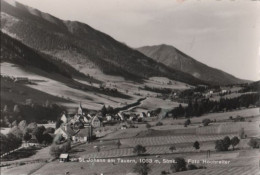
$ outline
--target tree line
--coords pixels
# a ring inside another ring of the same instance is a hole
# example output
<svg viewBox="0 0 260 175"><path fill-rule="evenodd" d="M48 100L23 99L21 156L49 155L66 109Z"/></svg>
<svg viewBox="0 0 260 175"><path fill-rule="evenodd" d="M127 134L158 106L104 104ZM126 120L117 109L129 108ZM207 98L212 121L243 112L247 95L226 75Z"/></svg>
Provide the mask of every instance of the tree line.
<svg viewBox="0 0 260 175"><path fill-rule="evenodd" d="M237 109L244 107L247 108L251 105L258 106L260 106L260 94L258 93L255 93L251 94L245 94L238 97L232 98L222 98L218 101L213 101L208 99L189 101L188 106L184 108L181 104L177 107L170 111L168 114L171 113L174 118L183 117L187 117L200 116L206 113L215 112L225 111L229 111Z"/></svg>

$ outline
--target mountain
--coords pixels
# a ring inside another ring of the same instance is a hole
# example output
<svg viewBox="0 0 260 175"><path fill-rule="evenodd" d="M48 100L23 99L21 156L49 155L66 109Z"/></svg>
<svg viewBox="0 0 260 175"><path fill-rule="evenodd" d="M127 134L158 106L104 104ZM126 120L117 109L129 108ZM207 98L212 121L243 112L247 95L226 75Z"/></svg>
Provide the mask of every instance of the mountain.
<svg viewBox="0 0 260 175"><path fill-rule="evenodd" d="M1 0L1 31L17 39L26 45L40 52L67 63L79 71L94 76L98 75L93 73L99 70L104 74L120 76L130 80L139 81L152 77L165 77L190 84L204 84L204 82L186 73L166 66L117 41L108 35L94 29L86 24L75 21L64 21L35 9L28 7L17 2L12 4L5 1Z"/></svg>
<svg viewBox="0 0 260 175"><path fill-rule="evenodd" d="M136 49L141 52L147 56L154 59L154 60L167 66L173 69L175 69L189 74L197 78L210 83L213 84L218 85L237 84L247 82L244 80L242 80L222 71L221 70L210 67L196 60L177 49L175 47L163 44L164 45L146 46L138 48Z"/></svg>

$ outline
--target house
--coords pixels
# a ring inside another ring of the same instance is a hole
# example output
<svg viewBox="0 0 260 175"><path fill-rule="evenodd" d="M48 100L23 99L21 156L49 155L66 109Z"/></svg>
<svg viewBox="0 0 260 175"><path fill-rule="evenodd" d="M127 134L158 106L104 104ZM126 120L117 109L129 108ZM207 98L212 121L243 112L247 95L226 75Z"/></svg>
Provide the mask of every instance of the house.
<svg viewBox="0 0 260 175"><path fill-rule="evenodd" d="M25 147L37 146L41 145L38 143L38 141L35 135L32 135L31 139L27 142L23 142L22 146Z"/></svg>
<svg viewBox="0 0 260 175"><path fill-rule="evenodd" d="M224 89L220 92L223 93L227 93L227 90Z"/></svg>
<svg viewBox="0 0 260 175"><path fill-rule="evenodd" d="M94 128L96 128L101 126L101 122L97 115L92 119L91 124Z"/></svg>
<svg viewBox="0 0 260 175"><path fill-rule="evenodd" d="M126 125L122 125L121 128L122 129L127 129L127 126Z"/></svg>
<svg viewBox="0 0 260 175"><path fill-rule="evenodd" d="M112 120L112 116L110 115L106 115L106 119L107 121L111 121Z"/></svg>
<svg viewBox="0 0 260 175"><path fill-rule="evenodd" d="M73 136L72 135L72 140L75 142L85 142L89 141L94 137L93 132L93 127L91 126L78 130L80 131L78 132Z"/></svg>
<svg viewBox="0 0 260 175"><path fill-rule="evenodd" d="M68 123L68 120L65 114L63 114L60 120L64 122L62 123Z"/></svg>
<svg viewBox="0 0 260 175"><path fill-rule="evenodd" d="M68 162L69 160L69 154L67 153L63 153L59 155L61 156L59 158L60 162Z"/></svg>
<svg viewBox="0 0 260 175"><path fill-rule="evenodd" d="M92 118L91 117L90 118L88 114L87 116L85 116L83 117L83 121L86 123L90 123Z"/></svg>
<svg viewBox="0 0 260 175"><path fill-rule="evenodd" d="M140 115L141 118L143 118L147 117L145 112L141 112Z"/></svg>
<svg viewBox="0 0 260 175"><path fill-rule="evenodd" d="M14 81L14 82L19 83L28 83L29 81L30 80L26 77L16 77Z"/></svg>
<svg viewBox="0 0 260 175"><path fill-rule="evenodd" d="M122 122L123 121L125 120L124 115L124 114L120 112L117 114Z"/></svg>
<svg viewBox="0 0 260 175"><path fill-rule="evenodd" d="M77 131L74 131L70 125L68 124L63 124L60 126L61 127L57 129L54 134L56 135L60 135L66 139L68 139L72 137L72 136L76 134Z"/></svg>

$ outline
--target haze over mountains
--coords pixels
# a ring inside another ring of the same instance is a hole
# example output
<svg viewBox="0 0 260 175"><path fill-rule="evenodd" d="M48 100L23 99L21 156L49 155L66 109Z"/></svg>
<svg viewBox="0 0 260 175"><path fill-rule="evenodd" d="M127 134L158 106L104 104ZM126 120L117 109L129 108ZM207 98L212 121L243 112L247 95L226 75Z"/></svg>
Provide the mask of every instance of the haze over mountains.
<svg viewBox="0 0 260 175"><path fill-rule="evenodd" d="M208 66L196 60L177 49L172 46L163 44L162 45L148 46L141 47L137 49L139 51L158 62L163 64L169 67L189 74L195 77L204 81L209 82L213 84L217 84L221 85L228 84L237 84L245 82L245 81L235 77L234 76L217 69Z"/></svg>

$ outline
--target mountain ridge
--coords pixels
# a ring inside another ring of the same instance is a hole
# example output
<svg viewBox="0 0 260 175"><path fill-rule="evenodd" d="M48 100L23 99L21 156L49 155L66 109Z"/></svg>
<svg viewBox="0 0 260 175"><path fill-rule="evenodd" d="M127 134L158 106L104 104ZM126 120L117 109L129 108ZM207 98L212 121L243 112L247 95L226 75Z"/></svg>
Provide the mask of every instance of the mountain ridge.
<svg viewBox="0 0 260 175"><path fill-rule="evenodd" d="M162 45L142 46L144 47L135 48L139 51L158 62L162 63L167 66L189 74L197 78L210 83L220 85L234 84L238 84L248 82L247 80L243 80L236 77L219 69L211 67L194 59L173 46L164 44L160 44Z"/></svg>
<svg viewBox="0 0 260 175"><path fill-rule="evenodd" d="M14 35L22 42L30 47L55 57L69 64L80 71L86 73L91 69L99 69L104 73L110 75L119 75L127 79L135 80L135 81L144 79L155 76L167 77L173 80L181 81L190 84L205 84L205 82L191 76L190 75L174 69L169 68L163 64L155 62L155 61L139 52L117 41L110 36L97 30L86 24L76 21L63 21L51 15L38 11L28 7L16 2L15 8L4 1L1 1L1 30L10 35Z"/></svg>

